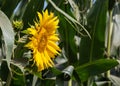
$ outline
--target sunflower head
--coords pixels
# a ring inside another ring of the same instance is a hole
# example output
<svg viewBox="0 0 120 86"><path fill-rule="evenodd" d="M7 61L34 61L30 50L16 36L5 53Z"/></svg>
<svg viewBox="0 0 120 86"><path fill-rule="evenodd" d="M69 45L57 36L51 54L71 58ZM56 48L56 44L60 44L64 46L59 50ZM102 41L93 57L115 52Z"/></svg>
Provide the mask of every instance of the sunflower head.
<svg viewBox="0 0 120 86"><path fill-rule="evenodd" d="M56 31L59 26L58 25L59 21L57 16L56 18L54 15L55 14L51 12L49 15L48 10L46 10L46 11L42 13L42 14L38 12L37 15L38 13L38 21L35 21L35 24L31 26L31 27L27 29L28 34L32 35L29 38L30 42L29 40L29 43L26 44L26 48L27 47L32 50L33 54L33 58L34 62L38 68L38 71L41 71L45 69L53 66L54 64L52 60L53 59L55 58L55 55L59 54L59 53L61 50L57 44L55 43L59 40L58 35L57 33L56 35Z"/></svg>

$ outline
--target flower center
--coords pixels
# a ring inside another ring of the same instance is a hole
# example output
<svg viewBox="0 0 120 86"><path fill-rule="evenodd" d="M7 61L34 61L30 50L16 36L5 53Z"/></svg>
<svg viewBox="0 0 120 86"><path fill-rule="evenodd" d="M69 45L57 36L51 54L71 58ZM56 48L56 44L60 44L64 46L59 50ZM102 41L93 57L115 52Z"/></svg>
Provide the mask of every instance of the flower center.
<svg viewBox="0 0 120 86"><path fill-rule="evenodd" d="M45 29L43 27L42 29L39 33L38 42L38 51L40 52L44 51L45 48L47 44L47 34Z"/></svg>

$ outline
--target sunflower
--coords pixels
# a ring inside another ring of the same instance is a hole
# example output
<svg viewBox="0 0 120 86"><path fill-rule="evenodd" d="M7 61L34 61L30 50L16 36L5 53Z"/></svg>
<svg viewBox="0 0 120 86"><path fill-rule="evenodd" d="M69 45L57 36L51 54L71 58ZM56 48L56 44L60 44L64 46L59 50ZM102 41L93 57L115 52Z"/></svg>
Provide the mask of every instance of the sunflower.
<svg viewBox="0 0 120 86"><path fill-rule="evenodd" d="M26 48L27 47L32 50L33 58L33 60L36 65L38 69L38 71L41 71L50 67L53 67L54 66L54 62L51 60L54 59L57 54L59 54L59 53L61 50L57 44L55 43L59 41L58 34L57 35L56 31L59 26L58 27L59 20L57 16L55 18L54 13L50 12L49 14L48 11L49 10L44 10L46 11L42 12L42 14L38 12L37 15L38 13L38 20L33 23L35 24L30 26L32 27L28 28L27 27L27 31L29 35L32 35L29 38L30 41L26 44Z"/></svg>

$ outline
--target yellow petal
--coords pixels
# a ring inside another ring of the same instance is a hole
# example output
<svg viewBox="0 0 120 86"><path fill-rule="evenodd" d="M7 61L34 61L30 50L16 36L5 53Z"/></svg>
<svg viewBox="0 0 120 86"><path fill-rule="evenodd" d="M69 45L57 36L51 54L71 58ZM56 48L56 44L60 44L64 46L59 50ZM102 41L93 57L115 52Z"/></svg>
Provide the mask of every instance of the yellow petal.
<svg viewBox="0 0 120 86"><path fill-rule="evenodd" d="M51 51L47 49L48 50L46 50L49 56L49 57L54 58L55 58L55 54L51 52Z"/></svg>
<svg viewBox="0 0 120 86"><path fill-rule="evenodd" d="M44 54L45 52L45 56L48 60L48 64L51 68L54 64L49 55L48 54L48 53L45 49Z"/></svg>
<svg viewBox="0 0 120 86"><path fill-rule="evenodd" d="M51 52L55 54L60 54L51 46L47 45L47 49L51 51Z"/></svg>
<svg viewBox="0 0 120 86"><path fill-rule="evenodd" d="M43 21L42 14L38 12L37 11L40 22L41 25L42 23L42 19Z"/></svg>
<svg viewBox="0 0 120 86"><path fill-rule="evenodd" d="M57 36L53 35L49 37L49 41L50 40L55 42L60 40L59 39Z"/></svg>
<svg viewBox="0 0 120 86"><path fill-rule="evenodd" d="M58 45L51 41L50 42L49 40L48 45L51 46L56 50L61 51L61 50L58 46Z"/></svg>
<svg viewBox="0 0 120 86"><path fill-rule="evenodd" d="M36 34L36 30L33 28L29 28L26 30L30 33L28 34L35 35Z"/></svg>

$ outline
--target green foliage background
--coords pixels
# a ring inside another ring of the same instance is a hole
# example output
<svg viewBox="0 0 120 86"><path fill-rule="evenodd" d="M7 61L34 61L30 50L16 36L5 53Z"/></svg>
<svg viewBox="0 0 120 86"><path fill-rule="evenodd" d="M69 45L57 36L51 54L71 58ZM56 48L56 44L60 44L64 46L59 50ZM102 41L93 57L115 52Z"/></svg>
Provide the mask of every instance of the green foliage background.
<svg viewBox="0 0 120 86"><path fill-rule="evenodd" d="M119 48L120 44L119 33L120 26L119 21L120 17L120 7L119 0L62 0L0 0L0 86L120 86L119 57ZM47 69L43 71L39 72L36 71L36 67L31 67L32 62L28 60L31 56L30 51L24 47L27 36L23 32L28 28L30 24L32 25L37 17L37 11L41 12L46 9L53 12L57 15L60 21L58 31L60 39L59 45L62 51L60 56L56 56L55 63L55 67ZM19 21L18 27L14 26L14 21Z"/></svg>

